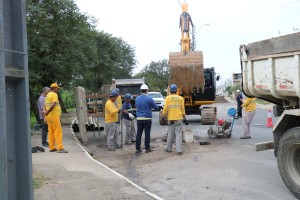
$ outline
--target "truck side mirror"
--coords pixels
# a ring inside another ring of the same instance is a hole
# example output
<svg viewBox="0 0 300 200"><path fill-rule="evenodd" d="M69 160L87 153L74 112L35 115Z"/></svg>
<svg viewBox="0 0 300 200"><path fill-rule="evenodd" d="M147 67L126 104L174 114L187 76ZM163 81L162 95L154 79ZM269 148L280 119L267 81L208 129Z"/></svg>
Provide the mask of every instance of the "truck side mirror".
<svg viewBox="0 0 300 200"><path fill-rule="evenodd" d="M220 75L217 75L216 77L216 81L219 81L220 77Z"/></svg>

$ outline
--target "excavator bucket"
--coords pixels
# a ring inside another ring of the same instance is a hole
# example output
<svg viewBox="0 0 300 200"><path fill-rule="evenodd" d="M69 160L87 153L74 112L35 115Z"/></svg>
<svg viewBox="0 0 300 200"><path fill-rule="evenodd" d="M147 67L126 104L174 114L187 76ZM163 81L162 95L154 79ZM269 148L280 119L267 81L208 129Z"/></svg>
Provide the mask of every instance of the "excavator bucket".
<svg viewBox="0 0 300 200"><path fill-rule="evenodd" d="M202 51L193 51L191 52L173 52L169 53L169 71L170 75L169 82L171 84L175 84L180 88L181 92L185 91L187 93L195 88L199 93L199 89L204 87L205 80L204 80L203 57Z"/></svg>

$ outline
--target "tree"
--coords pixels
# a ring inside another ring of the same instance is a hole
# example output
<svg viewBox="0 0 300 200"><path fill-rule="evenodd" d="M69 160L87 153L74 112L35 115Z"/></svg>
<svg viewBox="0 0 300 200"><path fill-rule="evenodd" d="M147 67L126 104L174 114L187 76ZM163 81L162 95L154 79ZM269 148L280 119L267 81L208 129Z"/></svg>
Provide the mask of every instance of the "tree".
<svg viewBox="0 0 300 200"><path fill-rule="evenodd" d="M76 5L72 0L27 0L27 20L28 48L29 58L28 62L29 66L29 80L31 109L38 117L36 103L37 95L43 87L47 86L56 81L63 86L67 86L69 82L73 79L74 74L78 74L85 66L90 67L93 63L93 58L96 54L96 49L93 41L95 32L94 27L95 22L92 18L80 13ZM67 110L62 106L62 110L65 111ZM61 101L61 105L65 105Z"/></svg>
<svg viewBox="0 0 300 200"><path fill-rule="evenodd" d="M151 91L158 91L163 92L167 87L169 76L169 71L168 60L164 59L157 62L152 62L148 65L146 65L142 71L135 76L136 77L144 77L146 81L147 85L148 84Z"/></svg>
<svg viewBox="0 0 300 200"><path fill-rule="evenodd" d="M97 50L97 55L94 66L90 68L90 70L78 77L76 82L86 86L92 92L97 92L102 85L111 83L112 78L127 78L132 77L132 72L135 67L136 63L135 56L135 52L134 48L133 48L120 38L112 37L109 33L100 32L95 35L95 42Z"/></svg>

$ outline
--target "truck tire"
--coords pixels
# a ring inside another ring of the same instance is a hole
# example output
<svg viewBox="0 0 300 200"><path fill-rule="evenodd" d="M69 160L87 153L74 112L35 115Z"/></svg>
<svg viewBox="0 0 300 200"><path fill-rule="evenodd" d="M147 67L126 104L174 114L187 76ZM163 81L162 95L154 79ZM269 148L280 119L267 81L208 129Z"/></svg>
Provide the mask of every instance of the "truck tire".
<svg viewBox="0 0 300 200"><path fill-rule="evenodd" d="M298 198L300 198L300 127L298 127L287 130L279 140L278 149L277 159L279 171L282 178L285 184L290 191Z"/></svg>

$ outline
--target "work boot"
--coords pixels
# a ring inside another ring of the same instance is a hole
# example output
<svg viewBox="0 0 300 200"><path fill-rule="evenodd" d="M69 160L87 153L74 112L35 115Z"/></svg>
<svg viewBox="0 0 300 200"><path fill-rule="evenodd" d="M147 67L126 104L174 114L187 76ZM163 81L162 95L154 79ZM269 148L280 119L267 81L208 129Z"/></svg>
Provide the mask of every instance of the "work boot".
<svg viewBox="0 0 300 200"><path fill-rule="evenodd" d="M56 149L50 149L49 152L56 152L58 150Z"/></svg>
<svg viewBox="0 0 300 200"><path fill-rule="evenodd" d="M166 152L171 153L172 151L173 150L165 149Z"/></svg>
<svg viewBox="0 0 300 200"><path fill-rule="evenodd" d="M139 149L137 150L136 151L137 155L138 154L142 152L142 151L143 150Z"/></svg>
<svg viewBox="0 0 300 200"><path fill-rule="evenodd" d="M37 146L36 145L36 149L42 152L45 152L45 149L41 147Z"/></svg>
<svg viewBox="0 0 300 200"><path fill-rule="evenodd" d="M146 153L152 152L154 150L150 149L146 149L145 152Z"/></svg>
<svg viewBox="0 0 300 200"><path fill-rule="evenodd" d="M68 153L68 151L64 149L60 149L62 150L58 150L57 153Z"/></svg>
<svg viewBox="0 0 300 200"><path fill-rule="evenodd" d="M108 151L115 151L115 149L113 148L107 148Z"/></svg>
<svg viewBox="0 0 300 200"><path fill-rule="evenodd" d="M36 147L32 147L32 153L37 153L37 151Z"/></svg>

